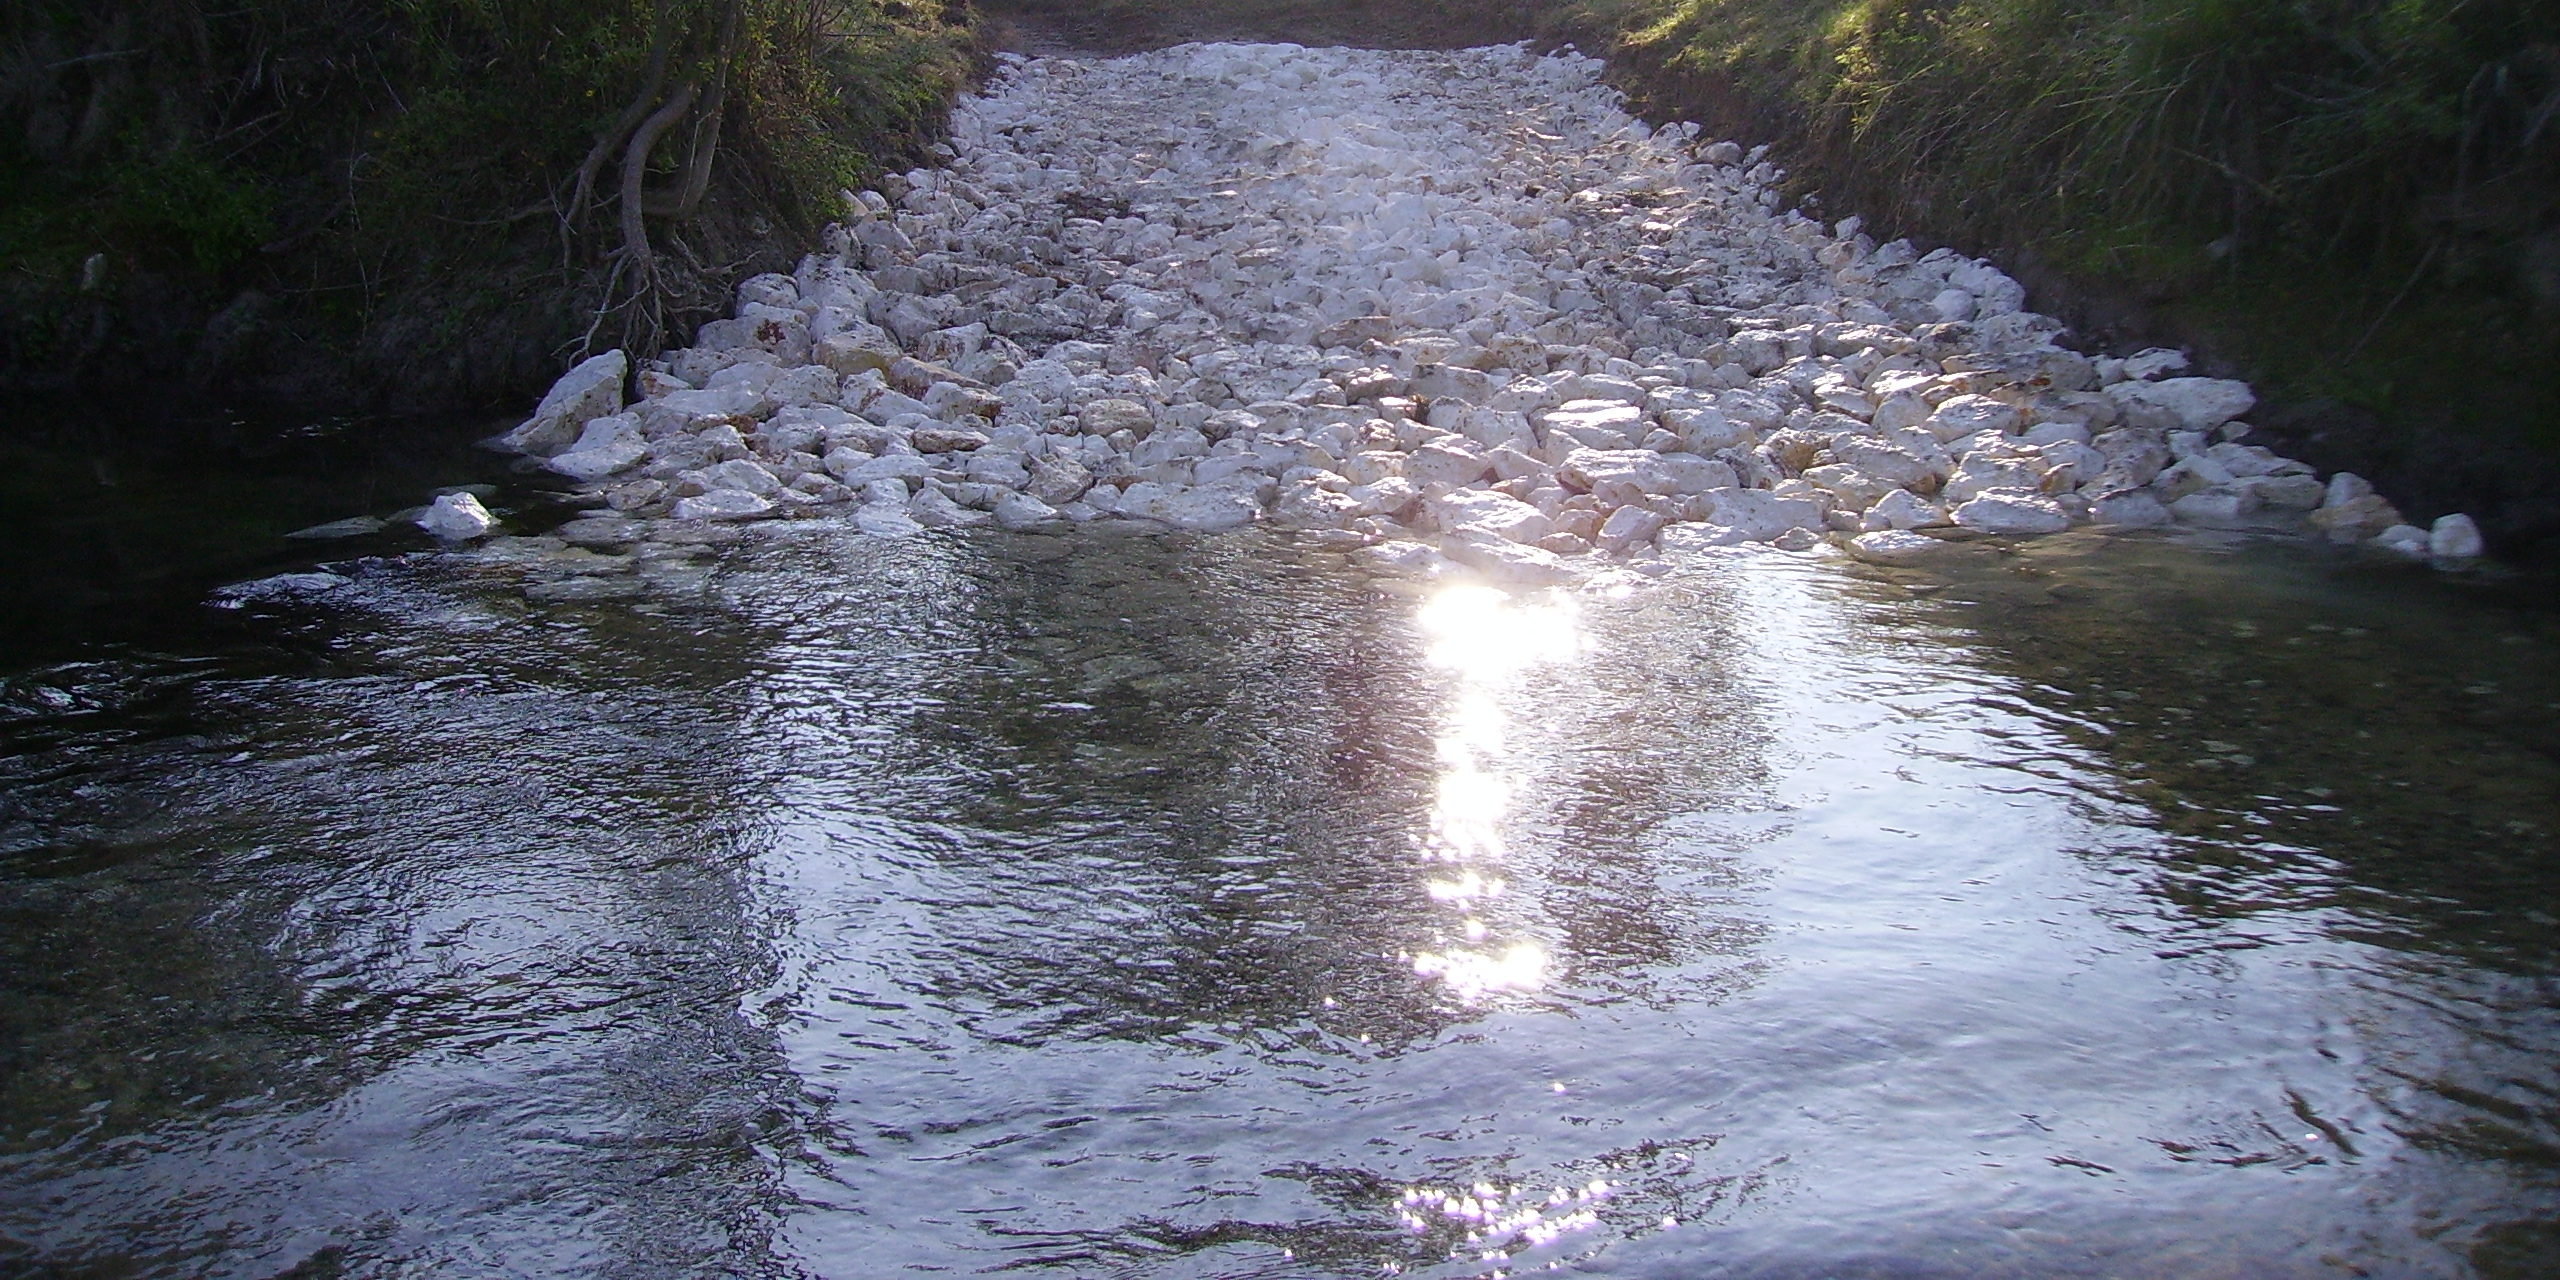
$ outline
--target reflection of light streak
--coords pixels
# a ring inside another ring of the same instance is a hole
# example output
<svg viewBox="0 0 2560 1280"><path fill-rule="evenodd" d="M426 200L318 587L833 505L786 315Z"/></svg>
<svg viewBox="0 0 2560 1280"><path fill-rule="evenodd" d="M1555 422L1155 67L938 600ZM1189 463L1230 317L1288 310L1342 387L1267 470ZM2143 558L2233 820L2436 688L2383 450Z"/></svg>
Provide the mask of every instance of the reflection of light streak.
<svg viewBox="0 0 2560 1280"><path fill-rule="evenodd" d="M1429 641L1429 660L1456 673L1461 681L1436 742L1439 767L1427 847L1434 860L1457 868L1426 883L1430 898L1466 912L1455 924L1453 944L1411 957L1416 974L1437 979L1459 998L1473 1002L1498 992L1534 990L1544 982L1549 957L1537 943L1488 944L1491 929L1474 907L1503 893L1504 881L1487 870L1507 859L1501 829L1514 789L1500 768L1506 749L1506 713L1501 695L1512 678L1536 667L1569 661L1582 651L1582 639L1570 597L1525 604L1489 587L1454 587L1440 592L1423 607L1419 621Z"/></svg>
<svg viewBox="0 0 2560 1280"><path fill-rule="evenodd" d="M1501 591L1489 587L1459 586L1440 591L1421 611L1420 623L1431 640L1429 659L1475 679L1488 679L1539 664L1567 660L1581 653L1582 637L1570 596L1531 605L1517 604Z"/></svg>
<svg viewBox="0 0 2560 1280"><path fill-rule="evenodd" d="M1454 879L1428 881L1425 888L1435 900L1462 904L1481 898L1489 898L1501 895L1506 883L1499 877L1485 877L1470 867Z"/></svg>
<svg viewBox="0 0 2560 1280"><path fill-rule="evenodd" d="M1519 942L1498 953L1455 948L1446 951L1418 953L1412 959L1414 971L1421 976L1438 977L1463 998L1476 999L1498 991L1533 990L1543 983L1547 958L1545 950L1534 942Z"/></svg>

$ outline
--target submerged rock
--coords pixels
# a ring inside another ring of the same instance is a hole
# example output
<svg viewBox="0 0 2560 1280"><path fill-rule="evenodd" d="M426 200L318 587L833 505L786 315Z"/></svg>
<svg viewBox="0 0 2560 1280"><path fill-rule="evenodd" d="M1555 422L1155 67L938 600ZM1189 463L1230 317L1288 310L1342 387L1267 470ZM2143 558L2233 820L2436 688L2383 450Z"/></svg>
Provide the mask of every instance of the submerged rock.
<svg viewBox="0 0 2560 1280"><path fill-rule="evenodd" d="M367 536L378 533L387 527L387 521L371 516L357 516L308 527L283 534L285 538L301 540L336 540Z"/></svg>
<svg viewBox="0 0 2560 1280"><path fill-rule="evenodd" d="M224 587L213 592L210 601L218 608L238 609L250 603L302 599L325 594L352 585L352 579L342 574L322 571L309 571L282 574Z"/></svg>

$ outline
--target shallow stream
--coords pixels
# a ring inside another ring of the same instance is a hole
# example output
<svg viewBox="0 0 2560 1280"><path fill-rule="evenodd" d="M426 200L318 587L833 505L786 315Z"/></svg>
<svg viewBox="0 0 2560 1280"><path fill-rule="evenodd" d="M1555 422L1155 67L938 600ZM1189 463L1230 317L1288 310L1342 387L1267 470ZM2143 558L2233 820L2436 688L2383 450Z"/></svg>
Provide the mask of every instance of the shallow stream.
<svg viewBox="0 0 2560 1280"><path fill-rule="evenodd" d="M1763 551L1701 561L1623 597L1392 588L1284 535L948 534L881 542L821 521L772 527L659 573L638 599L531 606L507 573L453 557L390 563L316 605L209 613L194 633L12 672L0 698L0 1272L49 1276L1447 1276L1563 1270L1624 1277L2545 1276L2560 1268L2560 618L2528 583L2455 577L2274 540L2059 537L1893 572Z"/></svg>

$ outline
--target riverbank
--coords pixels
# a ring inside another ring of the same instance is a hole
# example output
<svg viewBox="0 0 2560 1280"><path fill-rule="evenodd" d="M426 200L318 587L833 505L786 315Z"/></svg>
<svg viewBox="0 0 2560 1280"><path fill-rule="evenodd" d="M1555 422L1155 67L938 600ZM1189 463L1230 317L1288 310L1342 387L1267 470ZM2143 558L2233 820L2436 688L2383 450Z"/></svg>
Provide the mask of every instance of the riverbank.
<svg viewBox="0 0 2560 1280"><path fill-rule="evenodd" d="M1533 40L1600 53L1642 117L1700 122L1710 135L1771 144L1789 199L1812 199L1827 218L1859 213L1879 238L1902 236L2000 262L2092 354L2185 347L2207 372L2250 380L2264 398L2251 440L2321 467L2367 475L2416 515L2473 510L2505 555L2545 560L2560 549L2560 394L2541 373L2560 352L2560 246L2547 229L2560 203L2560 130L2532 130L2532 115L2554 90L2551 16L2518 4L2468 6L2457 14L2362 13L2344 25L2271 13L2249 22L2201 5L2118 1L2075 16L2035 3L1808 6L1752 0L1602 0L1476 4L1431 0L1319 6L1296 0L1234 0L1210 6L1115 0L1097 6L1006 0L990 9L1046 44L1113 53L1202 38L1293 39L1400 47ZM2425 39L2365 26L2414 21ZM2358 41L2384 51L2357 61Z"/></svg>
<svg viewBox="0 0 2560 1280"><path fill-rule="evenodd" d="M643 301L616 276L631 241L614 208L639 101L667 107L683 85L650 70L654 51L638 9L580 7L593 56L538 63L542 13L502 28L427 5L342 26L280 21L287 0L215 14L168 0L145 32L203 31L200 52L110 48L125 29L45 8L10 32L23 64L51 69L10 81L9 203L0 218L0 249L16 269L0 292L0 387L65 386L155 412L176 387L191 401L319 414L514 406L585 346L651 348L725 312L734 281L790 266L834 212L836 187L927 159L942 105L991 36L966 4L747 4L747 38L770 52L724 112L679 114L640 164L644 203L692 184L686 122L720 121L703 199L651 239L663 269ZM2325 203L2384 215L2289 179L2266 178L2239 240L2208 219L2069 218L2086 205L2021 197L2013 187L2077 152L2062 142L2004 164L2019 113L1993 109L2046 63L1983 55L1998 88L1968 97L1948 89L1946 44L1973 7L1934 25L1887 5L1829 20L1745 3L1234 0L1209 6L1126 0L1080 5L1000 0L984 10L1044 46L1115 51L1209 37L1441 48L1531 37L1603 51L1641 113L1776 147L1791 196L1822 195L1826 216L1858 211L1878 233L1996 259L2093 352L2184 345L2213 373L2250 378L2264 396L2252 439L2321 467L2371 476L2415 517L2472 509L2507 555L2548 558L2560 531L2560 464L2553 460L2552 321L2541 310L2549 153L2560 132L2518 129L2513 108L2536 104L2544 41L2526 24L2491 41L2489 93L2463 97L2462 140L2467 201L2426 200L2414 170L2444 170L2404 146L2377 152L2400 176L2372 186L2410 227L2387 243L2311 236L2284 218ZM2139 189L2193 213L2229 176L2147 170L2138 184L2084 164L2073 190ZM2483 43L2478 14L2405 77L2440 128L2446 69ZM1875 95L1883 55L1934 68L1925 94ZM238 77L252 54L300 77L292 104ZM2020 40L2024 7L2000 7L1978 39ZM165 87L160 135L116 128ZM2302 33L2272 32L2246 47L2262 72ZM563 220L561 186L592 170L591 199ZM722 42L714 25L685 56L711 69ZM2328 247L2311 261L2267 249L2315 240Z"/></svg>
<svg viewBox="0 0 2560 1280"><path fill-rule="evenodd" d="M1877 228L1998 260L2089 349L2188 348L2212 373L2248 379L2266 401L2252 439L2322 467L2365 473L2416 514L2471 509L2507 553L2544 559L2560 549L2560 392L2547 376L2560 342L2560 133L2537 125L2560 99L2560 13L2521 3L2275 8L2135 0L2076 7L2022 0L1808 6L1767 0L1579 0L1545 29L1606 54L1641 115L1701 120L1711 131L1769 144L1791 171L1787 191Z"/></svg>
<svg viewBox="0 0 2560 1280"><path fill-rule="evenodd" d="M841 210L841 191L926 159L946 107L984 51L966 0L661 0L513 5L265 0L219 8L191 0L152 0L140 6L20 5L0 32L0 393L69 393L116 408L165 411L171 397L251 415L439 414L510 404L590 348L654 345L721 310L737 278L791 262Z"/></svg>
<svg viewBox="0 0 2560 1280"><path fill-rule="evenodd" d="M794 271L744 281L734 318L703 326L695 345L637 361L614 351L572 369L500 445L581 487L598 513L548 540L500 540L481 557L528 571L527 598L643 591L659 544L692 545L707 525L836 515L877 538L992 524L1013 530L1123 520L1201 532L1275 522L1406 579L1633 586L1706 549L1750 544L1892 564L1927 562L1955 542L2093 528L2315 531L2331 540L2465 567L2482 553L2477 527L2459 512L2417 526L2364 482L2242 443L2256 398L2244 382L2191 375L2176 351L2093 358L2054 344L2061 323L2026 308L2027 290L1988 262L1820 222L1784 205L1765 152L1632 118L1592 58L1505 46L1409 53L1260 44L1188 44L1116 59L1023 58L954 109L951 165L894 176ZM422 523L456 544L489 535L489 516L459 497Z"/></svg>

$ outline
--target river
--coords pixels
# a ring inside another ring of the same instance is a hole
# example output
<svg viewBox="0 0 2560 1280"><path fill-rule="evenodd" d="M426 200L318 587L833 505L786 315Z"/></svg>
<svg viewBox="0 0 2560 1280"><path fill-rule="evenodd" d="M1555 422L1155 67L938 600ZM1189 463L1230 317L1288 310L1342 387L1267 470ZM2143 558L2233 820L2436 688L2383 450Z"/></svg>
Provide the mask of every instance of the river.
<svg viewBox="0 0 2560 1280"><path fill-rule="evenodd" d="M1291 535L960 531L885 541L822 519L769 526L656 574L636 599L530 605L511 576L471 557L393 556L319 603L257 604L13 670L0 745L0 1271L41 1276L1451 1276L1564 1270L1612 1276L2540 1276L2560 1259L2555 909L2560 623L2538 584L2239 534L2064 535L1895 570L1760 549L1697 556L1640 589L1545 593L1393 583Z"/></svg>

